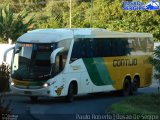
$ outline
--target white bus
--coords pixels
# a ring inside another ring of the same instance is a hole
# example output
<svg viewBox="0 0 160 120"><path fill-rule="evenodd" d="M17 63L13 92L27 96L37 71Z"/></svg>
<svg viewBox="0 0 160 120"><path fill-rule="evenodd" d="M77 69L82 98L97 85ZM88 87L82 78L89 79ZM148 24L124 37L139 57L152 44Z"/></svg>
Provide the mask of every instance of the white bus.
<svg viewBox="0 0 160 120"><path fill-rule="evenodd" d="M55 97L66 96L66 101L73 101L74 95L119 90L125 95L134 94L136 93L139 87L148 87L151 83L152 69L152 65L147 62L148 57L151 56L153 49L153 38L151 34L147 33L136 33L114 32L103 29L85 28L78 28L76 29L41 29L30 31L19 37L17 41L14 49L14 53L12 63L11 78L11 82L10 86L13 93L26 95L30 97L32 101L36 101L39 96L46 96Z"/></svg>

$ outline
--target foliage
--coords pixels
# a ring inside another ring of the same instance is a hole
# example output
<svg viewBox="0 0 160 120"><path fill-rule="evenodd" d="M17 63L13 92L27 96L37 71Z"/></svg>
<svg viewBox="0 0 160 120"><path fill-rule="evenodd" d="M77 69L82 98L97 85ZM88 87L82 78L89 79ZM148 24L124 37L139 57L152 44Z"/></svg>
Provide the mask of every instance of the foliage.
<svg viewBox="0 0 160 120"><path fill-rule="evenodd" d="M8 91L9 89L9 81L10 75L9 77L10 72L10 68L9 65L2 63L4 64L0 65L0 114L0 118L3 119L2 117L5 117L2 115L7 115L5 114L10 115L12 111L13 110L10 110L9 106L10 108L10 102L8 103L6 103L6 101L4 97L5 93L3 96L1 93L4 92Z"/></svg>
<svg viewBox="0 0 160 120"><path fill-rule="evenodd" d="M72 7L71 5L72 11L72 27L75 28L83 28L87 27L100 28L105 28L114 31L138 32L143 32L152 33L155 41L160 41L160 11L124 11L122 8L122 0L71 0L72 2ZM69 0L60 0L62 1L54 0L7 0L13 10L12 11L14 12L15 20L19 17L15 17L15 13L20 15L20 11L24 10L25 12L30 13L35 16L35 21L37 21L35 24L35 28L65 28L69 27L70 11L70 5ZM17 36L21 35L21 33L26 32L26 28L30 26L26 26L24 31L19 34L15 35ZM22 20L26 19L30 19L29 15ZM147 2L149 1L148 0L142 0L140 1ZM2 2L2 3L3 6L8 3ZM20 26L18 29L21 30ZM6 0L2 0L0 1L4 1ZM20 22L21 24L21 21L17 21Z"/></svg>
<svg viewBox="0 0 160 120"><path fill-rule="evenodd" d="M4 64L0 65L0 92L4 92L9 90L9 83L10 73L10 69L9 65L2 63Z"/></svg>
<svg viewBox="0 0 160 120"><path fill-rule="evenodd" d="M4 41L0 36L0 43L4 43L8 41Z"/></svg>
<svg viewBox="0 0 160 120"><path fill-rule="evenodd" d="M48 28L59 28L60 26L58 22L57 23L56 19L50 18L41 20L36 24L36 28L45 28L43 29Z"/></svg>
<svg viewBox="0 0 160 120"><path fill-rule="evenodd" d="M130 114L147 115L159 115L160 106L159 108L160 102L160 93L153 93L151 94L147 94L139 96L133 96L125 99L125 100L118 103L112 105L110 111L111 112L123 114Z"/></svg>
<svg viewBox="0 0 160 120"><path fill-rule="evenodd" d="M120 0L93 0L92 4L91 1L83 1L79 2L75 1L72 1L72 28L76 28L80 27L81 28L85 27L104 28L116 31L137 32L146 32L151 33L154 35L155 41L159 41L160 35L160 12L158 11L124 11L122 8L122 1ZM61 27L69 27L69 2L58 2L55 0L49 1L44 10L45 14L48 13L48 17L53 18L59 17L61 19L57 20L57 24ZM141 0L144 1L149 2L146 0Z"/></svg>
<svg viewBox="0 0 160 120"><path fill-rule="evenodd" d="M3 3L5 5L9 4L11 7L12 9L13 7L14 12L19 13L19 11L21 11L25 9L28 9L28 7L30 11L37 11L41 10L41 8L46 6L46 0L0 0L0 4L2 4L0 6L3 6Z"/></svg>
<svg viewBox="0 0 160 120"><path fill-rule="evenodd" d="M3 119L3 118L7 113L7 115L11 115L12 114L12 110L10 110L10 101L7 105L6 103L3 95L0 95L0 118ZM6 105L5 106L5 104L6 104Z"/></svg>
<svg viewBox="0 0 160 120"><path fill-rule="evenodd" d="M25 20L25 19L28 15L30 13L25 10L20 13L17 16L15 13L14 14L12 8L10 6L6 6L2 8L0 8L0 37L5 40L8 40L10 38L14 41L21 35L25 32L27 32L30 28L32 24L33 26L34 20L33 22L33 17L26 21Z"/></svg>
<svg viewBox="0 0 160 120"><path fill-rule="evenodd" d="M157 46L154 51L154 57L153 58L149 58L149 61L152 65L153 63L154 69L154 77L157 81L158 79L158 92L160 89L160 46Z"/></svg>

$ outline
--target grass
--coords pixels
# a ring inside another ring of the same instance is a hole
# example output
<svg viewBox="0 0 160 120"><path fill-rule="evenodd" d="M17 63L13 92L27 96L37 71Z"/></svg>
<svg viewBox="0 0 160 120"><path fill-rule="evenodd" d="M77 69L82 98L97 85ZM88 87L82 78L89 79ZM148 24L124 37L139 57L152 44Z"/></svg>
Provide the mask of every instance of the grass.
<svg viewBox="0 0 160 120"><path fill-rule="evenodd" d="M125 99L125 100L118 103L112 105L110 111L115 113L126 114L160 114L160 93L153 93L151 94L147 94L139 96L133 96Z"/></svg>

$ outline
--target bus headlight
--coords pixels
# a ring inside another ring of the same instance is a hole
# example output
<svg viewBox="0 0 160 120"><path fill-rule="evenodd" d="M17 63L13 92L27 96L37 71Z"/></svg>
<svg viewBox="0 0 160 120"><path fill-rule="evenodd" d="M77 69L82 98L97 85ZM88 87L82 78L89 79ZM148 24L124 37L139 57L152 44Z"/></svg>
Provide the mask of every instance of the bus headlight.
<svg viewBox="0 0 160 120"><path fill-rule="evenodd" d="M14 86L14 82L11 82L11 86Z"/></svg>
<svg viewBox="0 0 160 120"><path fill-rule="evenodd" d="M46 83L42 86L46 88L49 86L49 83Z"/></svg>

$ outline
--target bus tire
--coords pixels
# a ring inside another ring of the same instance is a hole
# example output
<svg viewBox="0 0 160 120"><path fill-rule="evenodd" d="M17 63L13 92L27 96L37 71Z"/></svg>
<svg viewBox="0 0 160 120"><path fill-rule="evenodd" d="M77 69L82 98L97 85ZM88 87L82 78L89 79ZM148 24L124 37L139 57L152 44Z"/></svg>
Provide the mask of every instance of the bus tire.
<svg viewBox="0 0 160 120"><path fill-rule="evenodd" d="M138 89L138 85L139 81L138 83L138 78L134 78L134 79L131 85L131 95L135 95L137 93Z"/></svg>
<svg viewBox="0 0 160 120"><path fill-rule="evenodd" d="M36 96L30 96L31 103L32 102L34 103L38 101L38 97Z"/></svg>
<svg viewBox="0 0 160 120"><path fill-rule="evenodd" d="M75 91L74 93L75 89L74 84L72 82L69 86L68 91L68 93L66 97L66 101L68 102L72 102L74 99L74 95Z"/></svg>
<svg viewBox="0 0 160 120"><path fill-rule="evenodd" d="M123 85L122 94L124 96L128 96L130 94L131 88L131 83L129 79L127 77L124 81Z"/></svg>

